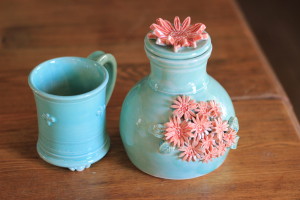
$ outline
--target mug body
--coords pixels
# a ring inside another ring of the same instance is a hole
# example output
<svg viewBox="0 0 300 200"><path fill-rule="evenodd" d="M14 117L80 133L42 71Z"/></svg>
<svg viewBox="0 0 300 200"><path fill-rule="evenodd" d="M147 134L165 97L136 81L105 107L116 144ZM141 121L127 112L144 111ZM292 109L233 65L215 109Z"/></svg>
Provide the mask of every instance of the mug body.
<svg viewBox="0 0 300 200"><path fill-rule="evenodd" d="M110 142L105 127L106 87L108 80L108 73L106 69L98 63L90 59L74 57L63 57L47 61L37 66L31 73L29 77L29 84L34 93L37 110L39 133L37 148L39 155L46 161L54 165L80 171L91 166L91 164L101 159L108 151Z"/></svg>

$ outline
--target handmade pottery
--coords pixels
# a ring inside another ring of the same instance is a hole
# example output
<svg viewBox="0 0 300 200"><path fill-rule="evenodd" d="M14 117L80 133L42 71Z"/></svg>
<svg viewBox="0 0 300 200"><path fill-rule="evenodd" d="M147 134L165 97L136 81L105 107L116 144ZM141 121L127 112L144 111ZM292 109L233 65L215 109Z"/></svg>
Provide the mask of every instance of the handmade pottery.
<svg viewBox="0 0 300 200"><path fill-rule="evenodd" d="M229 129L236 133L238 130L238 124L233 105L231 100L228 94L220 84L206 72L207 62L211 54L212 50L211 38L204 30L201 32L204 39L199 40L190 45L186 45L178 43L172 46L170 41L166 41L166 38L171 36L162 37L159 41L157 36L153 38L156 28L163 28L164 24L176 33L176 28L181 29L181 33L177 32L178 34L182 33L183 26L188 23L187 28L194 28L185 20L183 24L177 21L174 22L175 29L167 20L158 19L157 24L152 25L152 31L146 36L144 41L146 54L150 61L151 69L151 73L140 81L131 89L123 103L120 120L120 131L123 143L129 158L136 167L149 174L158 177L169 179L187 179L197 177L211 172L220 166L225 160L230 148L236 148L238 136L234 136L235 141L231 143L217 156L212 156L206 160L202 157L209 154L211 150L204 150L203 144L206 137L210 134L215 134L213 129L215 126L202 133L197 144L202 151L207 151L207 154L185 154L183 149L186 149L189 142L197 140L192 136L196 134L190 130L190 136L185 137L182 142L171 137L168 132L172 135L174 132L170 131L173 125L172 117L178 107L174 106L174 102L181 103L180 101L189 101L195 103L203 102L208 105L211 103L218 106L222 112L219 117L221 122L227 123L228 127L222 134L228 136ZM190 111L193 116L189 119L184 119L183 115L175 118L181 123L192 124L196 119L196 115L200 111ZM211 146L217 150L220 149L220 144L226 143L225 140L221 141L215 138L214 140L218 145ZM208 123L211 124L216 123L217 119L212 117Z"/></svg>
<svg viewBox="0 0 300 200"><path fill-rule="evenodd" d="M87 58L73 57L64 57L52 59L44 62L34 68L29 76L28 82L34 94L37 110L38 123L39 133L37 145L37 150L41 158L54 165L68 168L73 171L81 171L89 167L93 163L99 160L106 154L109 149L110 143L106 130L105 109L114 88L116 77L116 62L113 56L100 51L96 51Z"/></svg>

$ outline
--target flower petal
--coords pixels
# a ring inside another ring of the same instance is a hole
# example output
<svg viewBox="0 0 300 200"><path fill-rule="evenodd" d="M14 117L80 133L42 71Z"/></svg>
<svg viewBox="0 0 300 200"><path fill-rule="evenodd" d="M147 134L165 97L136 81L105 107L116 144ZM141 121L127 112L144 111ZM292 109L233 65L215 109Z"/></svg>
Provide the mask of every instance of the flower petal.
<svg viewBox="0 0 300 200"><path fill-rule="evenodd" d="M148 39L156 39L158 37L156 35L152 33L148 33L147 35Z"/></svg>
<svg viewBox="0 0 300 200"><path fill-rule="evenodd" d="M174 24L175 30L180 31L181 27L180 20L178 16L176 16L174 20ZM175 47L174 46L174 48L175 48Z"/></svg>
<svg viewBox="0 0 300 200"><path fill-rule="evenodd" d="M204 33L204 32L201 34L202 38L200 39L208 39L208 33Z"/></svg>
<svg viewBox="0 0 300 200"><path fill-rule="evenodd" d="M178 105L172 105L169 107L177 109L177 108L181 107Z"/></svg>
<svg viewBox="0 0 300 200"><path fill-rule="evenodd" d="M161 26L166 30L169 32L173 31L174 29L170 22L166 20L163 20L162 18L158 18L160 19L157 19L157 23Z"/></svg>
<svg viewBox="0 0 300 200"><path fill-rule="evenodd" d="M171 32L167 30L163 27L157 24L153 23L150 27L154 32L157 31L162 33L162 35L166 36L167 35Z"/></svg>
<svg viewBox="0 0 300 200"><path fill-rule="evenodd" d="M161 45L165 45L165 43L163 42L164 41L159 38L157 38L156 43L156 44Z"/></svg>
<svg viewBox="0 0 300 200"><path fill-rule="evenodd" d="M181 30L184 31L189 27L191 22L191 18L189 17L188 17L183 21L182 25Z"/></svg>
<svg viewBox="0 0 300 200"><path fill-rule="evenodd" d="M196 23L198 24L195 24L191 26L186 30L193 33L201 33L205 30L206 26L205 25L201 23Z"/></svg>
<svg viewBox="0 0 300 200"><path fill-rule="evenodd" d="M160 39L166 36L165 35L165 34L158 29L156 29L153 31L153 35L154 34Z"/></svg>

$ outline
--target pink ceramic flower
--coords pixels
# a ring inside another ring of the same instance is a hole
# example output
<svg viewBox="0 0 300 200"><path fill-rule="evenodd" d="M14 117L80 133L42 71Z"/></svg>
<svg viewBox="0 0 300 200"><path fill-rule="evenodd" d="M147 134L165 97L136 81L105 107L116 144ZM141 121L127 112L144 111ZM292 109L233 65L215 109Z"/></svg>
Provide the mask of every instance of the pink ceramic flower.
<svg viewBox="0 0 300 200"><path fill-rule="evenodd" d="M161 45L171 45L174 47L174 51L177 52L179 48L184 47L197 47L197 41L208 38L208 34L204 32L204 31L206 27L204 24L200 23L194 24L195 25L190 25L191 21L191 17L187 17L182 23L182 25L178 16L176 16L174 20L174 26L167 20L160 18L159 17L156 21L156 25L154 22L150 27L153 33L149 33L148 36L149 39L156 39L156 44Z"/></svg>
<svg viewBox="0 0 300 200"><path fill-rule="evenodd" d="M208 134L210 135L204 135L203 139L201 139L201 148L204 150L209 149L215 145L216 145L215 139L214 138L212 134Z"/></svg>
<svg viewBox="0 0 300 200"><path fill-rule="evenodd" d="M206 149L204 154L202 154L201 158L204 163L209 163L207 162L211 161L214 156L213 155L209 150L210 149Z"/></svg>
<svg viewBox="0 0 300 200"><path fill-rule="evenodd" d="M189 162L192 161L196 161L196 160L201 158L201 156L200 156L202 152L200 148L200 144L196 141L194 140L190 140L187 144L179 148L179 151L183 152L178 156L180 157L184 160Z"/></svg>
<svg viewBox="0 0 300 200"><path fill-rule="evenodd" d="M229 126L227 121L226 120L224 121L223 122L221 118L218 118L214 120L212 124L213 126L213 130L216 134L218 139L221 140L222 140L222 138L224 134L225 131L228 131L228 126Z"/></svg>
<svg viewBox="0 0 300 200"><path fill-rule="evenodd" d="M237 134L235 130L231 129L230 128L228 132L224 134L223 138L226 143L226 146L229 147L233 144L235 143L236 134Z"/></svg>
<svg viewBox="0 0 300 200"><path fill-rule="evenodd" d="M218 157L221 156L223 156L225 154L227 146L226 145L223 141L220 141L218 145L218 149L216 150L218 150L217 155L218 153Z"/></svg>
<svg viewBox="0 0 300 200"><path fill-rule="evenodd" d="M215 117L221 117L222 114L221 109L217 103L213 100L212 100L208 102L209 111L208 111L210 116Z"/></svg>
<svg viewBox="0 0 300 200"><path fill-rule="evenodd" d="M212 158L216 158L219 157L219 151L217 147L211 146L210 145L209 151L211 155Z"/></svg>
<svg viewBox="0 0 300 200"><path fill-rule="evenodd" d="M187 120L192 118L191 117L195 115L195 114L193 111L197 106L193 99L192 101L189 96L178 96L176 100L174 100L173 105L170 107L175 109L173 113L175 115L179 117L180 119L183 115L185 117L183 118Z"/></svg>
<svg viewBox="0 0 300 200"><path fill-rule="evenodd" d="M190 127L192 128L191 132L194 134L193 137L199 140L204 137L204 134L208 134L208 131L211 131L211 127L212 125L211 121L209 121L207 117L203 115L199 115L199 112L196 116L196 118L192 118L192 122L190 122Z"/></svg>
<svg viewBox="0 0 300 200"><path fill-rule="evenodd" d="M191 133L190 134L191 129L186 121L182 121L176 116L172 116L174 117L169 119L171 120L165 124L166 127L164 135L165 135L165 139L171 144L173 143L174 146L180 147L184 145L185 144L183 143L188 141L188 138Z"/></svg>
<svg viewBox="0 0 300 200"><path fill-rule="evenodd" d="M209 114L208 103L204 101L199 101L201 102L197 103L197 108L194 110L196 111L198 115L203 115L207 117L208 117Z"/></svg>

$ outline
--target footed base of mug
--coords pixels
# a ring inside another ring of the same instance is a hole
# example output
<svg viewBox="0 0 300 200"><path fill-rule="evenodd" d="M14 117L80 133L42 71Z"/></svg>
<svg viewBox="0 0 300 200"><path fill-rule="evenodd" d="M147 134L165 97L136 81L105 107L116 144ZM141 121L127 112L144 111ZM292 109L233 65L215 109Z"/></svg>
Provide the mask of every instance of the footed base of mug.
<svg viewBox="0 0 300 200"><path fill-rule="evenodd" d="M229 152L229 150L222 156L217 158L211 159L213 160L207 163L199 162L193 162L179 161L183 163L178 165L174 168L169 166L159 166L159 164L158 163L156 168L153 168L142 163L138 161L140 160L134 157L130 156L129 157L131 161L138 169L147 174L155 177L160 178L174 180L182 180L195 178L203 176L210 173L214 171L218 168L224 163Z"/></svg>
<svg viewBox="0 0 300 200"><path fill-rule="evenodd" d="M56 166L68 168L72 171L82 171L87 168L88 168L94 163L98 161L104 157L108 151L110 147L110 140L108 136L106 140L106 141L102 147L93 152L88 154L75 157L69 157L61 155L53 154L52 153L47 151L38 143L37 144L37 151L40 157L47 162Z"/></svg>

